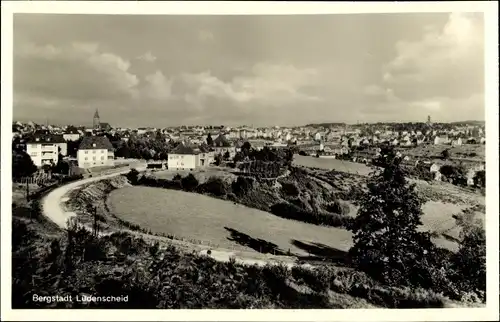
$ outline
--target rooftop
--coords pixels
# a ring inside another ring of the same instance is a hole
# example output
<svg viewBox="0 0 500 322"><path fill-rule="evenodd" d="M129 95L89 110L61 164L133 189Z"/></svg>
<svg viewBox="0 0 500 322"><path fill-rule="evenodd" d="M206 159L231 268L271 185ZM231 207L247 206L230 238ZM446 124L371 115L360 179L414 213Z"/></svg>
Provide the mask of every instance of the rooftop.
<svg viewBox="0 0 500 322"><path fill-rule="evenodd" d="M83 137L82 141L79 147L79 150L87 150L102 149L113 150L113 147L111 143L107 137L103 136L87 136Z"/></svg>

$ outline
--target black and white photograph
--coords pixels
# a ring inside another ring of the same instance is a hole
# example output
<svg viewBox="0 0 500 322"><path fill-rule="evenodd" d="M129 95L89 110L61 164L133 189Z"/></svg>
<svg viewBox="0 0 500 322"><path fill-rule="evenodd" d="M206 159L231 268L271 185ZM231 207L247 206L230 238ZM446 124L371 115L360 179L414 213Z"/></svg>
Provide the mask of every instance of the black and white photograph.
<svg viewBox="0 0 500 322"><path fill-rule="evenodd" d="M334 312L318 317L299 309L330 309L349 320L348 312L364 312L360 320L374 320L376 309L455 309L463 315L436 310L436 316L400 312L402 320L468 319L498 319L498 256L498 230L498 154L498 74L487 75L498 68L498 38L498 3L480 2L466 11L451 0L448 10L405 11L405 4L392 4L387 12L358 11L362 4L353 4L353 11L284 14L280 11L224 13L224 3L210 14L169 12L167 4L147 13L132 10L91 12L63 5L61 11L17 11L12 3L9 21L1 24L10 24L11 41L5 50L2 38L2 96L9 91L8 101L2 97L2 285L2 302L12 319L36 319L81 309L83 313L56 319L100 318L95 309L129 310L114 319L148 319L140 310L200 310L197 319L217 318L217 311L235 309L272 310L295 309L286 316L318 321L339 319ZM232 311L232 320L245 319L245 314Z"/></svg>

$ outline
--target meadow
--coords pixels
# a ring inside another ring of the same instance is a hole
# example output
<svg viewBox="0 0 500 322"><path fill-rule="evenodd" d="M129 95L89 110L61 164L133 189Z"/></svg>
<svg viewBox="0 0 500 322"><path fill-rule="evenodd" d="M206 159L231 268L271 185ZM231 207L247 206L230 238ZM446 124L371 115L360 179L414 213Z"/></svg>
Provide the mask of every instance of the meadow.
<svg viewBox="0 0 500 322"><path fill-rule="evenodd" d="M177 236L186 239L194 239L224 248L245 250L252 249L257 252L261 252L280 255L290 254L300 256L316 255L321 252L342 253L351 247L351 233L346 230L332 227L326 227L280 218L269 213L230 202L198 194L172 190L146 187L125 187L111 192L107 202L109 210L120 218L133 224L138 225L155 233L163 233Z"/></svg>
<svg viewBox="0 0 500 322"><path fill-rule="evenodd" d="M329 170L334 170L347 173L360 175L367 176L374 170L371 168L363 164L347 161L336 159L331 159L317 158L309 156L294 155L293 164L297 166L301 166L311 168L317 168Z"/></svg>

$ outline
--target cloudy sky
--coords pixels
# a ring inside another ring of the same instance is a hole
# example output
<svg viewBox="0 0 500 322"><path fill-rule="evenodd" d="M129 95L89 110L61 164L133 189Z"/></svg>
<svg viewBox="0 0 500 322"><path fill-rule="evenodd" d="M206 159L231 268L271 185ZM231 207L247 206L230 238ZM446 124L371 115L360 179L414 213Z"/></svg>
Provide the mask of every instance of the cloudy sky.
<svg viewBox="0 0 500 322"><path fill-rule="evenodd" d="M436 121L484 120L484 31L482 14L408 14L382 14L291 16L168 16L15 14L14 22L14 119L67 124L91 124L94 111L98 108L102 120L116 126L165 126L186 124L265 125L294 125L317 122L425 121L428 114Z"/></svg>

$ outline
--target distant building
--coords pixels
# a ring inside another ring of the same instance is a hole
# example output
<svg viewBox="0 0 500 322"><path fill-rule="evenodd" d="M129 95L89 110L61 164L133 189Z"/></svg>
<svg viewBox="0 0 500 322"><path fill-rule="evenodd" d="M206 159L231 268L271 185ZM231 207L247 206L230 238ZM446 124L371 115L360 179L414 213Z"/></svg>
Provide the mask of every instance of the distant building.
<svg viewBox="0 0 500 322"><path fill-rule="evenodd" d="M214 161L214 154L204 147L194 147L181 143L172 151L168 155L168 169L176 169L180 170L191 169L195 169L201 167L206 167Z"/></svg>
<svg viewBox="0 0 500 322"><path fill-rule="evenodd" d="M65 141L62 136L59 135L43 134L41 135L35 135L28 139L26 143L26 152L31 158L34 164L38 167L45 165L54 165L58 163L59 159L59 153L63 155L67 155L67 145Z"/></svg>
<svg viewBox="0 0 500 322"><path fill-rule="evenodd" d="M434 139L434 145L438 145L449 144L450 142L449 137L445 135L446 136L436 136Z"/></svg>
<svg viewBox="0 0 500 322"><path fill-rule="evenodd" d="M98 131L110 131L112 128L109 123L103 122L100 121L100 117L97 109L96 108L93 119L93 130Z"/></svg>
<svg viewBox="0 0 500 322"><path fill-rule="evenodd" d="M93 129L97 130L98 129L100 128L100 118L97 108L94 114L93 121Z"/></svg>
<svg viewBox="0 0 500 322"><path fill-rule="evenodd" d="M460 138L457 139L452 141L452 146L461 146L463 143L462 139Z"/></svg>
<svg viewBox="0 0 500 322"><path fill-rule="evenodd" d="M63 134L63 137L65 141L76 141L80 138L80 134L78 130L74 127L69 126Z"/></svg>
<svg viewBox="0 0 500 322"><path fill-rule="evenodd" d="M236 154L236 147L232 146L230 142L223 134L219 134L217 138L213 140L213 147L212 147L215 152L215 154L219 154L223 155L227 152L229 152L231 158L235 156Z"/></svg>
<svg viewBox="0 0 500 322"><path fill-rule="evenodd" d="M110 166L114 165L114 150L112 145L108 138L104 136L87 136L83 138L81 143L77 152L77 156L78 166L81 168L88 168L100 166Z"/></svg>

